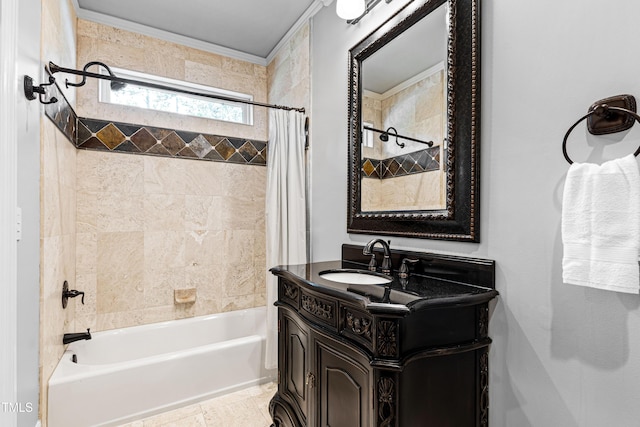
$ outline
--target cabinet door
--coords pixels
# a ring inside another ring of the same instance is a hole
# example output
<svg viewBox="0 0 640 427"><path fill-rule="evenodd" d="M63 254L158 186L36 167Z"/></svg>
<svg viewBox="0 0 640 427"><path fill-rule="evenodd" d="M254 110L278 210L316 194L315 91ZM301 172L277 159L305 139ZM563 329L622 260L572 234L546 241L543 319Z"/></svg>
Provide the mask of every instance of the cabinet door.
<svg viewBox="0 0 640 427"><path fill-rule="evenodd" d="M307 329L297 316L291 315L287 312L281 309L280 312L281 331L280 336L281 344L280 359L281 375L280 386L282 391L289 399L300 417L302 422L306 424L308 405L308 396L306 383L308 371L308 351L309 333Z"/></svg>
<svg viewBox="0 0 640 427"><path fill-rule="evenodd" d="M313 426L324 427L369 427L372 408L371 407L370 375L367 359L348 347L328 338L318 336L314 334L312 338L314 356L315 388L315 400L313 406L315 413L311 415L317 421Z"/></svg>

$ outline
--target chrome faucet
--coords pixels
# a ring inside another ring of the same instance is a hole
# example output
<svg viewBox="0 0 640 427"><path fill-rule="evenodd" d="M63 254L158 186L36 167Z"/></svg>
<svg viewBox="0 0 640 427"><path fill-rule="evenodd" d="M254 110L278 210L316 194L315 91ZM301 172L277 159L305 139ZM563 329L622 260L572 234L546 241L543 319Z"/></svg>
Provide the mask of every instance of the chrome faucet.
<svg viewBox="0 0 640 427"><path fill-rule="evenodd" d="M388 243L381 239L373 239L367 243L363 249L363 255L371 255L372 257L371 261L369 264L369 270L376 271L377 267L373 250L374 246L378 243L380 243L384 251L384 255L381 267L381 272L384 274L391 275L392 267L390 255L390 249Z"/></svg>

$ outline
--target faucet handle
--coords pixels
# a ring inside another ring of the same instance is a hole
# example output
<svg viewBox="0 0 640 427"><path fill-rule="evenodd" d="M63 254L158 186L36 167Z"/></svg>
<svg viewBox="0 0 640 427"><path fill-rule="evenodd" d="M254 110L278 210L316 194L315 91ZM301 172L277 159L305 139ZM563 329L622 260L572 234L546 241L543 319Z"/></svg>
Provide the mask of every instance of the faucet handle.
<svg viewBox="0 0 640 427"><path fill-rule="evenodd" d="M67 303L69 298L74 298L80 295L81 297L81 301L83 305L85 304L84 299L84 294L86 294L82 291L73 290L69 290L68 282L65 280L63 284L62 301L63 310L65 307L66 309Z"/></svg>
<svg viewBox="0 0 640 427"><path fill-rule="evenodd" d="M375 255L375 253L371 253L371 257L370 261L368 265L368 270L371 271L376 271L377 269L377 263Z"/></svg>
<svg viewBox="0 0 640 427"><path fill-rule="evenodd" d="M411 265L417 264L421 260L417 259L403 258L401 266L398 272L399 277L404 278L406 278L405 279L409 277L409 268L408 264L413 264Z"/></svg>

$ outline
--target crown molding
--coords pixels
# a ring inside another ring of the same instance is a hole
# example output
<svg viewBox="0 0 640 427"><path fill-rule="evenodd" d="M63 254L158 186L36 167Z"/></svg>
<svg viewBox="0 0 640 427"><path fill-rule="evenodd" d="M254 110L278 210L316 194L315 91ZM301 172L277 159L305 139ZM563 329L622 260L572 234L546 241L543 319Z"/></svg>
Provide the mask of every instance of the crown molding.
<svg viewBox="0 0 640 427"><path fill-rule="evenodd" d="M327 6L333 2L333 0L315 0L300 17L267 56L266 59L266 63L269 64L279 52L282 47L286 45L301 28L317 13L323 8Z"/></svg>

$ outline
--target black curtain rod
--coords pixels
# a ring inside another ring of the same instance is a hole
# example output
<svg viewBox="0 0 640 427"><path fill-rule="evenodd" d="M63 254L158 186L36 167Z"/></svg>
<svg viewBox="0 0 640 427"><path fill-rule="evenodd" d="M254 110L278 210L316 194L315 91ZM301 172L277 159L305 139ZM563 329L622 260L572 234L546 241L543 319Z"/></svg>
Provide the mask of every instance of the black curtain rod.
<svg viewBox="0 0 640 427"><path fill-rule="evenodd" d="M89 77L116 82L135 85L164 90L197 96L222 100L231 102L235 102L257 106L286 110L294 110L305 114L305 108L300 108L277 105L244 100L220 95L214 95L170 87L158 84L122 78L115 76L89 72L84 70L78 70L61 67L49 61L48 69L51 75L58 72L77 75L85 77Z"/></svg>
<svg viewBox="0 0 640 427"><path fill-rule="evenodd" d="M386 130L382 130L371 127L365 126L363 126L363 130L364 129L377 132L383 134L391 135L397 137L395 138L399 138L416 142L423 144L425 144L432 148L433 144L433 141L425 141L406 136L401 135L396 133L393 133L389 132L389 129L394 129L395 131L395 128L390 128Z"/></svg>

